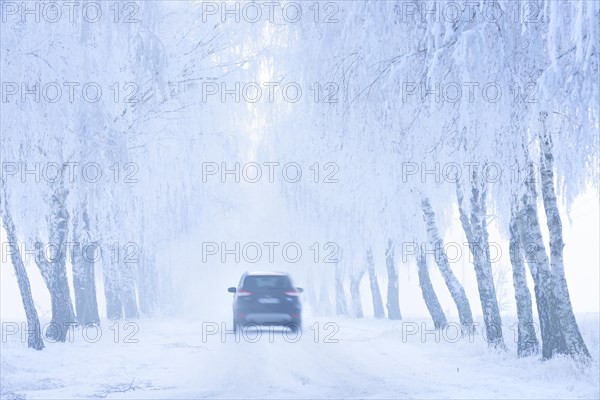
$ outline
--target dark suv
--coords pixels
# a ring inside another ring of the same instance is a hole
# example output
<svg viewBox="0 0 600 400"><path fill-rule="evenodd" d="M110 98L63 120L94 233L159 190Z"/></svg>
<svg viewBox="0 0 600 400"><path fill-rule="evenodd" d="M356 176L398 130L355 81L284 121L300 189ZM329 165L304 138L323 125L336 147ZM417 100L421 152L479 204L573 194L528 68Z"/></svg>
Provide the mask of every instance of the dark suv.
<svg viewBox="0 0 600 400"><path fill-rule="evenodd" d="M277 325L286 326L294 332L301 328L301 308L300 295L304 290L293 286L291 278L287 273L273 272L246 272L242 276L237 288L233 287L228 288L229 293L234 293L233 312L234 331L243 326L254 325Z"/></svg>

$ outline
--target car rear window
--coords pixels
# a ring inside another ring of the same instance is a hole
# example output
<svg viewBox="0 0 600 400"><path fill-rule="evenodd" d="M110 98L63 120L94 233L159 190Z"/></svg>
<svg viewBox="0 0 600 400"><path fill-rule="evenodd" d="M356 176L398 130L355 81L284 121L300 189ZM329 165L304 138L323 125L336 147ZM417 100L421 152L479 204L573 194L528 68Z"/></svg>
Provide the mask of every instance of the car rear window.
<svg viewBox="0 0 600 400"><path fill-rule="evenodd" d="M289 277L285 276L271 276L266 275L262 276L247 276L244 281L243 288L250 291L255 291L275 289L290 289L292 286Z"/></svg>

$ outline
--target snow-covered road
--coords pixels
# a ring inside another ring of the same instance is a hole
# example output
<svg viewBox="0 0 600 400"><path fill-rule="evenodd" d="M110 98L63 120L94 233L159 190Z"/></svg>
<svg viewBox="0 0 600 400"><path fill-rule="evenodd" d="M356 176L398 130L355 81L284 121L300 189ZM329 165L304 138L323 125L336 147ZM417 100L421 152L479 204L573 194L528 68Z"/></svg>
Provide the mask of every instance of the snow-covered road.
<svg viewBox="0 0 600 400"><path fill-rule="evenodd" d="M599 398L597 357L592 367L580 371L566 358L543 363L534 358L518 360L512 348L507 354L490 352L480 336L452 343L455 334L449 330L438 342L432 333L422 342L420 333L407 335L414 327L391 321L334 319L315 319L307 322L301 337L296 341L293 334L279 329L249 330L237 343L231 333L222 338L220 332L202 337L203 322L199 321L141 320L139 326L104 323L101 340L91 344L95 332L87 331L87 342L81 329L75 332L73 344L49 344L43 352L28 351L15 335L4 337L1 356L1 382L2 398L72 398L76 397L137 398L589 398ZM588 342L597 355L598 343L597 317L585 325ZM204 320L204 333L220 328L220 321L214 324Z"/></svg>

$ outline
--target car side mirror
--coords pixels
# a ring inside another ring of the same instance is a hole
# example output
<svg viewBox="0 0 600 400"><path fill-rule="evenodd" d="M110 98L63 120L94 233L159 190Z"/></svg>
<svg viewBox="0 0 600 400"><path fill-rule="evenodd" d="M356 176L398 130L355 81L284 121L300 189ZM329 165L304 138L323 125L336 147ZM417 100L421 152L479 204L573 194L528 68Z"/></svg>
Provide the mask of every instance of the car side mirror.
<svg viewBox="0 0 600 400"><path fill-rule="evenodd" d="M230 287L226 290L230 293L236 293L236 288L234 287Z"/></svg>
<svg viewBox="0 0 600 400"><path fill-rule="evenodd" d="M305 292L304 291L304 289L300 287L297 287L296 290L301 293Z"/></svg>

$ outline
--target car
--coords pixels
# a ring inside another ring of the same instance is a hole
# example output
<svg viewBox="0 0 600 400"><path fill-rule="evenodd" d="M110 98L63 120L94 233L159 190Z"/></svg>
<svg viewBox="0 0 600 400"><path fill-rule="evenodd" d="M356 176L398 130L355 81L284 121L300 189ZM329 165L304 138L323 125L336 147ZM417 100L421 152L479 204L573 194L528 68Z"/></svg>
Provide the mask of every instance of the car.
<svg viewBox="0 0 600 400"><path fill-rule="evenodd" d="M229 287L227 291L234 294L233 309L233 326L235 331L247 326L272 325L284 326L295 332L301 329L302 321L302 308L300 298L303 289L294 286L290 275L282 272L246 272L242 276L237 287Z"/></svg>

